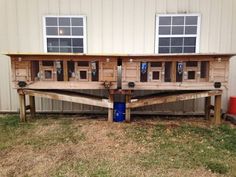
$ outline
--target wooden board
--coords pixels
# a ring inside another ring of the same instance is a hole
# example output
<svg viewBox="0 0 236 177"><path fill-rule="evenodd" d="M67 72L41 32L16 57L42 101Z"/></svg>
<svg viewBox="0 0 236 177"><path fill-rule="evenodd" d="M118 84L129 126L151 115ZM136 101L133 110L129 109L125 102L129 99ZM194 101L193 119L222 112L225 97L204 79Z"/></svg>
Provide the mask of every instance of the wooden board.
<svg viewBox="0 0 236 177"><path fill-rule="evenodd" d="M157 96L150 98L143 98L139 99L131 100L131 102L126 104L126 107L129 108L135 108L140 107L153 105L157 104L161 104L174 102L188 100L192 99L196 99L206 97L218 95L221 95L222 93L222 91L218 90L214 91L209 91L197 92L180 94L167 96Z"/></svg>

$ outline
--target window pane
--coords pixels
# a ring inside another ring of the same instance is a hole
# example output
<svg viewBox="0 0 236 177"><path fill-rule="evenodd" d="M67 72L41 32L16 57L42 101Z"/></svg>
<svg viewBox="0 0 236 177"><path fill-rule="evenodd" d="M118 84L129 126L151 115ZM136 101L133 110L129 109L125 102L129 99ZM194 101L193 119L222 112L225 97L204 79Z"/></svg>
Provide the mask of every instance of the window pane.
<svg viewBox="0 0 236 177"><path fill-rule="evenodd" d="M159 47L159 53L169 53L169 47Z"/></svg>
<svg viewBox="0 0 236 177"><path fill-rule="evenodd" d="M73 53L83 53L83 48L73 48Z"/></svg>
<svg viewBox="0 0 236 177"><path fill-rule="evenodd" d="M72 21L72 26L83 26L83 18L73 18L71 19Z"/></svg>
<svg viewBox="0 0 236 177"><path fill-rule="evenodd" d="M66 53L70 53L71 52L71 48L69 47L60 47L60 52Z"/></svg>
<svg viewBox="0 0 236 177"><path fill-rule="evenodd" d="M56 27L47 27L46 30L46 34L49 35L58 35L58 28Z"/></svg>
<svg viewBox="0 0 236 177"><path fill-rule="evenodd" d="M171 17L159 17L159 25L171 25Z"/></svg>
<svg viewBox="0 0 236 177"><path fill-rule="evenodd" d="M186 25L197 25L198 17L199 16L186 16Z"/></svg>
<svg viewBox="0 0 236 177"><path fill-rule="evenodd" d="M173 17L172 25L184 25L184 16L175 16L177 17Z"/></svg>
<svg viewBox="0 0 236 177"><path fill-rule="evenodd" d="M60 17L59 20L59 26L70 26L70 18L68 18Z"/></svg>
<svg viewBox="0 0 236 177"><path fill-rule="evenodd" d="M179 38L171 38L171 46L182 46L183 44L183 38L179 37L181 38L177 37Z"/></svg>
<svg viewBox="0 0 236 177"><path fill-rule="evenodd" d="M195 53L195 47L184 47L184 53Z"/></svg>
<svg viewBox="0 0 236 177"><path fill-rule="evenodd" d="M47 45L48 47L53 46L59 46L59 39L55 38L47 38Z"/></svg>
<svg viewBox="0 0 236 177"><path fill-rule="evenodd" d="M59 35L70 35L70 27L60 27L59 30Z"/></svg>
<svg viewBox="0 0 236 177"><path fill-rule="evenodd" d="M170 38L159 38L159 46L169 46L170 44Z"/></svg>
<svg viewBox="0 0 236 177"><path fill-rule="evenodd" d="M48 47L47 50L47 52L59 52L59 47Z"/></svg>
<svg viewBox="0 0 236 177"><path fill-rule="evenodd" d="M185 37L184 39L184 43L185 47L187 45L194 45L195 47L196 43L196 37Z"/></svg>
<svg viewBox="0 0 236 177"><path fill-rule="evenodd" d="M60 46L71 46L71 39L69 38L60 38Z"/></svg>
<svg viewBox="0 0 236 177"><path fill-rule="evenodd" d="M182 53L182 47L171 47L171 53Z"/></svg>
<svg viewBox="0 0 236 177"><path fill-rule="evenodd" d="M81 38L76 38L72 39L73 46L81 46L82 48L83 44L83 39Z"/></svg>
<svg viewBox="0 0 236 177"><path fill-rule="evenodd" d="M182 26L173 26L172 29L172 34L183 34L184 30L184 27Z"/></svg>
<svg viewBox="0 0 236 177"><path fill-rule="evenodd" d="M83 35L83 27L73 27L72 30L72 35L76 35L81 36Z"/></svg>
<svg viewBox="0 0 236 177"><path fill-rule="evenodd" d="M46 26L57 26L58 25L57 22L57 18L53 17L46 17Z"/></svg>
<svg viewBox="0 0 236 177"><path fill-rule="evenodd" d="M185 29L185 34L197 34L197 26L186 26Z"/></svg>
<svg viewBox="0 0 236 177"><path fill-rule="evenodd" d="M159 27L159 34L163 35L168 34L170 34L170 27Z"/></svg>

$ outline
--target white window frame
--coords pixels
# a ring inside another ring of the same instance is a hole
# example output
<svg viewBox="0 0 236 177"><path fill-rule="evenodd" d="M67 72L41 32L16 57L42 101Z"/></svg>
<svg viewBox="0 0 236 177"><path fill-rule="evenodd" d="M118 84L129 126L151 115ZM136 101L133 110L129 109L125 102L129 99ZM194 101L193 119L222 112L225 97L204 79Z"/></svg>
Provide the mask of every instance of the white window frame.
<svg viewBox="0 0 236 177"><path fill-rule="evenodd" d="M197 13L189 13L184 14L156 14L156 18L155 35L155 53L159 53L159 37L171 37L169 38L176 37L196 37L196 44L195 53L199 53L200 36L201 17L201 14ZM196 16L198 17L197 28L197 34L195 35L190 34L177 35L173 34L165 35L159 35L159 17L172 17L175 16ZM162 53L164 54L168 54L168 53Z"/></svg>
<svg viewBox="0 0 236 177"><path fill-rule="evenodd" d="M44 16L43 17L43 37L44 51L45 53L49 53L51 52L47 52L47 38L76 38L80 37L78 38L83 38L83 53L87 53L87 21L86 16L82 15L61 15L63 16L59 15L46 15ZM81 36L62 36L56 35L58 36L52 35L47 35L46 32L46 19L47 17L62 18L83 18L83 34L85 35ZM71 53L73 53L72 51Z"/></svg>

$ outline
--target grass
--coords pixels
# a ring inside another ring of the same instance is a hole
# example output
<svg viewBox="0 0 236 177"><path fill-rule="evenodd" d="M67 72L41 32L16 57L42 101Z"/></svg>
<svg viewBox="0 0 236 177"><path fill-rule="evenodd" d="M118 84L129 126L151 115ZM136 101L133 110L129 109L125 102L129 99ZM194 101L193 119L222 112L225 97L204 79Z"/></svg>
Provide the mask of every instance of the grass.
<svg viewBox="0 0 236 177"><path fill-rule="evenodd" d="M39 117L26 123L20 123L18 116L7 115L0 117L0 176L52 176L56 177L65 176L87 176L98 177L121 176L199 176L200 173L203 176L236 176L236 128L224 124L218 127L214 126L209 127L208 123L203 121L199 124L193 123L189 119L180 123L177 121L150 120L140 121L136 123L126 124L110 124L105 121L86 119L82 120L75 117Z"/></svg>

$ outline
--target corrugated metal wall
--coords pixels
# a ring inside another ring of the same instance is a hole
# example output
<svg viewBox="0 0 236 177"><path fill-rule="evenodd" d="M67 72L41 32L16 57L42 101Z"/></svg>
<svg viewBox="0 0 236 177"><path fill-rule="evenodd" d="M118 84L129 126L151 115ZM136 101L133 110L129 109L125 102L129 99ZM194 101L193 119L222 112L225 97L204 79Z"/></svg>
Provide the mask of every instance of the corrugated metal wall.
<svg viewBox="0 0 236 177"><path fill-rule="evenodd" d="M155 22L155 14L178 13L201 13L201 26L200 49L200 53L217 52L236 52L236 0L138 0L0 0L0 53L16 52L35 53L43 52L43 38L42 19L43 15L85 15L87 18L87 31L88 53L154 53ZM8 58L4 55L0 55L0 111L16 111L18 107L18 98L15 90L11 89L10 76L10 66ZM37 110L59 111L102 110L99 108L94 107L44 99L37 99ZM202 101L188 101L178 104L172 104L145 108L146 110L153 111L183 111L198 112L202 110L203 106ZM236 77L236 58L231 60L230 71L230 90L225 92L223 107L226 108L228 95L236 95L236 82L234 81Z"/></svg>

